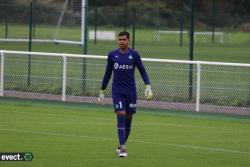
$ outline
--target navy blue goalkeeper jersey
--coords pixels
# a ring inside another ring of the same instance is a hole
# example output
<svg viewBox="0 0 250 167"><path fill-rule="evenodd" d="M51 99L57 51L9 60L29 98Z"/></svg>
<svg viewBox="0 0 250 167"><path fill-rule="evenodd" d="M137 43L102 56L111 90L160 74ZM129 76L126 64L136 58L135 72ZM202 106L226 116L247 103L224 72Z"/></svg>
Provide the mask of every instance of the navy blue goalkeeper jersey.
<svg viewBox="0 0 250 167"><path fill-rule="evenodd" d="M150 84L150 82L148 76L144 67L142 63L141 58L138 52L134 50L129 48L127 52L123 53L118 49L115 50L109 53L108 56L107 62L106 69L103 80L101 89L104 90L107 86L113 71L113 79L112 90L115 91L131 91L136 90L135 75L135 67L137 67L140 73L145 84Z"/></svg>

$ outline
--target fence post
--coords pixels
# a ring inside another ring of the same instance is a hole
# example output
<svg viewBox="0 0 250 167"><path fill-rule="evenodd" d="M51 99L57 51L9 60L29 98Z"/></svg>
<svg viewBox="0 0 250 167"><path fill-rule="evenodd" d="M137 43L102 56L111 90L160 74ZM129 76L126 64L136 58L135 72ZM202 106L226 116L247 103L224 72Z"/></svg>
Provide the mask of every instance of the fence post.
<svg viewBox="0 0 250 167"><path fill-rule="evenodd" d="M213 3L212 6L212 43L215 43L215 15L216 11L215 0L213 0L212 3Z"/></svg>
<svg viewBox="0 0 250 167"><path fill-rule="evenodd" d="M0 53L1 55L1 64L0 79L0 96L3 96L4 84L4 53L2 52Z"/></svg>
<svg viewBox="0 0 250 167"><path fill-rule="evenodd" d="M32 50L32 34L33 18L33 5L34 4L30 3L30 13L29 28L29 52L33 51ZM30 86L31 74L31 55L28 55L28 74L27 85Z"/></svg>
<svg viewBox="0 0 250 167"><path fill-rule="evenodd" d="M193 61L193 53L194 45L193 47L194 39L194 1L196 0L190 0L191 7L190 14L190 39L189 56L189 60L192 61ZM192 100L193 95L192 90L193 92L193 64L189 64L189 100Z"/></svg>
<svg viewBox="0 0 250 167"><path fill-rule="evenodd" d="M135 35L136 21L136 10L137 9L133 8L133 26L132 33L133 31L132 45L133 50L135 47Z"/></svg>
<svg viewBox="0 0 250 167"><path fill-rule="evenodd" d="M32 33L32 37L36 37L35 36L36 31L35 33L36 25L36 20L37 19L33 19L33 24L32 28L33 26L32 31L33 29ZM36 16L36 4L37 6L36 0L33 0L33 8L34 8L33 12L34 18L36 18L37 14Z"/></svg>
<svg viewBox="0 0 250 167"><path fill-rule="evenodd" d="M157 0L156 3L157 3L156 12L156 32L158 32L160 28L159 29L160 25L160 18L159 14L160 10L159 11L160 5L159 0Z"/></svg>
<svg viewBox="0 0 250 167"><path fill-rule="evenodd" d="M9 11L8 13L9 8L9 4L7 2L9 1L5 2L4 6L4 10L5 16L4 15L5 19L5 37L7 40L8 36L8 17Z"/></svg>
<svg viewBox="0 0 250 167"><path fill-rule="evenodd" d="M249 79L249 84L248 93L248 97L247 104L250 105L250 81Z"/></svg>
<svg viewBox="0 0 250 167"><path fill-rule="evenodd" d="M94 21L94 44L98 43L97 42L97 25L98 19L97 21L98 17L98 9L96 1L95 0L96 5L95 3L95 8Z"/></svg>
<svg viewBox="0 0 250 167"><path fill-rule="evenodd" d="M184 18L184 0L181 0L180 7L180 11L181 9L180 14L180 47L184 46L183 45L183 32Z"/></svg>
<svg viewBox="0 0 250 167"><path fill-rule="evenodd" d="M201 78L201 65L198 61L197 66L197 76L196 91L196 112L199 112L200 110L200 88L201 82L200 84Z"/></svg>
<svg viewBox="0 0 250 167"><path fill-rule="evenodd" d="M62 101L65 101L66 99L66 90L67 76L67 57L65 56L63 56L63 76L62 91Z"/></svg>
<svg viewBox="0 0 250 167"><path fill-rule="evenodd" d="M127 31L127 23L128 15L127 6L128 0L124 0L124 20L123 18L124 22L124 31Z"/></svg>
<svg viewBox="0 0 250 167"><path fill-rule="evenodd" d="M83 3L82 6L82 10L84 10L84 15L83 13L84 17L84 24L83 28L84 28L83 42L83 54L87 55L87 50L88 34L88 2L89 4L88 0L83 0L82 3ZM84 93L86 92L86 88L87 72L87 59L85 58L83 58L82 75L82 92Z"/></svg>

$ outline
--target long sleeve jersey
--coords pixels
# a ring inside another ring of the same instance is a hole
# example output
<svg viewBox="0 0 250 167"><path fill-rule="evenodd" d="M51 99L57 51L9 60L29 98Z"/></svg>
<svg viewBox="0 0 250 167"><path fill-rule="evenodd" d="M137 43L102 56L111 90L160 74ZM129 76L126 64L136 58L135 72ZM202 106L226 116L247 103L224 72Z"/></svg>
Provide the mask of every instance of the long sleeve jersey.
<svg viewBox="0 0 250 167"><path fill-rule="evenodd" d="M106 89L107 86L113 71L113 82L112 87L113 91L119 90L121 89L126 91L129 90L136 90L135 75L135 67L137 67L145 84L150 84L150 82L147 73L141 60L141 58L138 52L134 50L129 48L127 52L126 53L122 53L119 49L117 49L109 53L108 56L105 74L104 75L102 84L101 88L102 90Z"/></svg>

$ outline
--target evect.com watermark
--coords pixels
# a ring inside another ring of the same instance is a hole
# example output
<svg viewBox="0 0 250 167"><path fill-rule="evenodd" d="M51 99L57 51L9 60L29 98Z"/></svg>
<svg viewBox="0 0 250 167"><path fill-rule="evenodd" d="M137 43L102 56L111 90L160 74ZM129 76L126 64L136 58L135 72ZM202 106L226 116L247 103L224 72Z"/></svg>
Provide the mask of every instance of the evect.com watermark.
<svg viewBox="0 0 250 167"><path fill-rule="evenodd" d="M6 153L0 152L0 161L32 161L33 157L33 154L29 152L8 152Z"/></svg>

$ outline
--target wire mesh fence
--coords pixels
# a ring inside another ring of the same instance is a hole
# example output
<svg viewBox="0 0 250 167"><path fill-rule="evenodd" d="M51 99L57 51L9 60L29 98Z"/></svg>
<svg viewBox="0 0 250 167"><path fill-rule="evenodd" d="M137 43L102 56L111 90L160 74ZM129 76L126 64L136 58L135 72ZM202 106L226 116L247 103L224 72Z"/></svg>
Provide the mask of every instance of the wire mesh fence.
<svg viewBox="0 0 250 167"><path fill-rule="evenodd" d="M250 91L249 86L249 77L250 73L248 68L225 66L227 67L215 67L207 65L204 65L202 69L203 72L201 85L202 89L202 97L201 102L204 103L211 103L219 105L229 104L229 106L245 106L249 105L249 95Z"/></svg>
<svg viewBox="0 0 250 167"><path fill-rule="evenodd" d="M168 61L163 59L159 60L145 59L144 64L148 72L151 82L154 94L154 98L152 102L145 102L144 92L145 86L137 69L136 74L138 98L138 105L148 108L168 108L196 111L198 102L199 111L215 111L241 113L249 114L250 110L250 75L249 71L250 65L244 64L218 64L198 62ZM39 97L47 100L47 98L56 100L65 99L69 101L73 98L77 101L96 103L102 80L106 63L106 59L103 57L93 58L93 56L82 57L78 55L63 55L52 53L39 53L39 56L31 52L32 57L31 62L31 71L29 77L27 67L29 59L27 53L19 52L5 52L4 71L4 95L8 96L9 93L16 97L33 98ZM111 104L111 92L112 78L105 93L107 99L105 103ZM63 57L68 57L65 64ZM201 69L198 71L198 63ZM65 90L65 97L62 98L64 92ZM30 77L30 82L27 81Z"/></svg>

